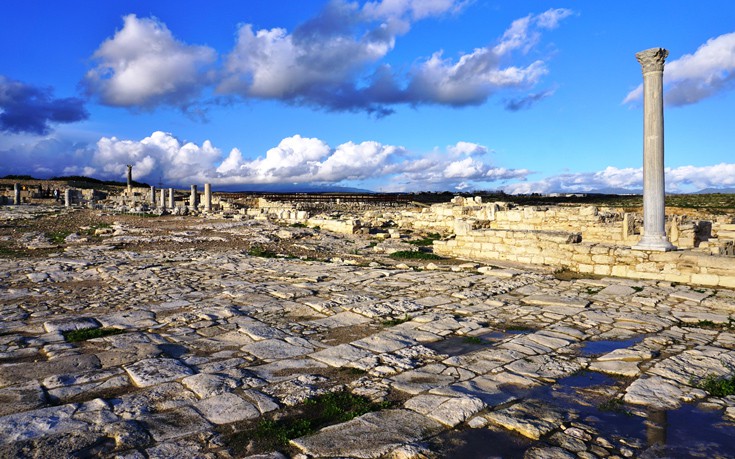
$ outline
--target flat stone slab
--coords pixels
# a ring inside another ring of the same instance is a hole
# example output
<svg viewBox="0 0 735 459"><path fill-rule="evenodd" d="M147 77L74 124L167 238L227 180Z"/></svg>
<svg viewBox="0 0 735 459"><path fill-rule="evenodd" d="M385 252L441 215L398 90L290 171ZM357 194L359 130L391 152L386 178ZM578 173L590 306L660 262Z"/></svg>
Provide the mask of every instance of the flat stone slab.
<svg viewBox="0 0 735 459"><path fill-rule="evenodd" d="M478 398L469 395L456 397L427 394L422 394L410 399L404 404L405 408L410 409L442 423L449 427L454 427L460 423L465 421L485 407L485 404Z"/></svg>
<svg viewBox="0 0 735 459"><path fill-rule="evenodd" d="M492 423L513 431L517 432L526 437L537 440L546 434L560 427L565 420L564 415L556 410L547 407L536 401L524 401L507 408L500 410L491 412L483 415L486 419Z"/></svg>
<svg viewBox="0 0 735 459"><path fill-rule="evenodd" d="M690 402L707 395L704 391L697 389L685 388L677 386L674 382L658 376L636 379L626 390L623 400L628 403L642 405L657 409L674 409L679 407L682 402Z"/></svg>
<svg viewBox="0 0 735 459"><path fill-rule="evenodd" d="M51 375L68 374L72 374L100 368L100 360L94 355L89 354L85 355L78 355L67 357L60 357L52 360L39 362L31 362L3 365L0 375L0 386L3 386L27 382L30 379L41 379Z"/></svg>
<svg viewBox="0 0 735 459"><path fill-rule="evenodd" d="M93 318L75 318L71 319L45 322L44 327L47 332L62 332L83 329L100 327L100 323Z"/></svg>
<svg viewBox="0 0 735 459"><path fill-rule="evenodd" d="M164 441L190 435L199 432L209 432L212 428L208 422L191 407L184 407L176 409L154 414L142 420L153 437L157 441Z"/></svg>
<svg viewBox="0 0 735 459"><path fill-rule="evenodd" d="M312 348L295 345L278 339L266 339L242 347L241 350L245 351L262 360L269 361L284 359L301 356L313 352Z"/></svg>
<svg viewBox="0 0 735 459"><path fill-rule="evenodd" d="M260 411L251 403L232 393L224 393L201 400L195 404L195 408L210 422L220 425L250 419L256 418L260 415Z"/></svg>
<svg viewBox="0 0 735 459"><path fill-rule="evenodd" d="M565 307L578 308L585 308L591 303L587 300L578 298L549 295L531 295L521 299L521 302L525 304L539 306Z"/></svg>
<svg viewBox="0 0 735 459"><path fill-rule="evenodd" d="M371 322L371 319L362 315L348 311L335 314L332 316L318 319L306 322L310 325L322 326L332 328L351 326L358 325Z"/></svg>
<svg viewBox="0 0 735 459"><path fill-rule="evenodd" d="M349 344L343 344L332 347L310 354L310 357L334 367L341 367L361 359L372 356L373 354L367 350L356 347Z"/></svg>
<svg viewBox="0 0 735 459"><path fill-rule="evenodd" d="M338 457L377 458L406 443L414 442L434 435L443 430L442 424L410 410L399 409L370 413L341 424L325 428L313 435L292 440L291 443L308 455L318 457Z"/></svg>
<svg viewBox="0 0 735 459"><path fill-rule="evenodd" d="M636 362L628 361L597 361L591 363L588 368L591 370L618 376L633 377L640 374L640 370Z"/></svg>
<svg viewBox="0 0 735 459"><path fill-rule="evenodd" d="M634 294L637 291L630 286L615 284L607 286L599 292L597 293L598 295L615 296L629 296Z"/></svg>
<svg viewBox="0 0 735 459"><path fill-rule="evenodd" d="M79 406L78 404L70 404L60 406L44 408L6 416L0 417L0 444L8 444L14 442L77 430L83 430L89 428L88 423L72 418Z"/></svg>
<svg viewBox="0 0 735 459"><path fill-rule="evenodd" d="M123 366L136 386L142 387L146 387L180 379L193 374L192 370L176 359L164 358L152 358L139 361L130 365Z"/></svg>

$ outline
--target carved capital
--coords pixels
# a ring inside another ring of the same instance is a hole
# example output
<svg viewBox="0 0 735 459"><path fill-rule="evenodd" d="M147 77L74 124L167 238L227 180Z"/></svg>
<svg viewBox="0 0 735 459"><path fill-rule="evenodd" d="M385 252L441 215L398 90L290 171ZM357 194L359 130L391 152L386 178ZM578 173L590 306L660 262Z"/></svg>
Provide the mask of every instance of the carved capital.
<svg viewBox="0 0 735 459"><path fill-rule="evenodd" d="M636 53L636 58L642 67L642 71L644 74L650 72L663 72L664 66L664 62L669 53L665 48L653 48Z"/></svg>

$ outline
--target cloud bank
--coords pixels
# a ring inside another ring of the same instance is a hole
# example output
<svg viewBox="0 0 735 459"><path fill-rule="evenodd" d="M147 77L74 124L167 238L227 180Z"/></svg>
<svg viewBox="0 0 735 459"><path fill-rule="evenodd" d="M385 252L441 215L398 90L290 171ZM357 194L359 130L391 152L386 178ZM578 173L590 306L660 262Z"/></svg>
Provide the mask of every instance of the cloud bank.
<svg viewBox="0 0 735 459"><path fill-rule="evenodd" d="M317 15L289 31L283 28L257 29L251 24L238 25L234 49L222 55L221 65L214 67L219 54L212 48L188 44L177 39L164 23L154 18L125 17L123 27L101 44L92 57L93 66L82 81L86 92L106 105L136 109L149 109L162 105L190 107L204 91L212 91L225 100L267 99L332 111L364 111L380 116L392 113L397 105L435 104L458 107L485 103L492 95L505 90L525 91L535 87L548 72L545 58L528 59L527 54L540 42L542 33L557 28L561 21L573 13L567 9L554 9L515 20L494 43L454 57L448 56L441 50L395 69L386 60L401 37L418 21L460 13L469 2L465 0L393 0L369 1L363 4L341 0L332 0ZM529 96L529 102L512 104L510 109L525 108L551 93L544 91Z"/></svg>
<svg viewBox="0 0 735 459"><path fill-rule="evenodd" d="M221 186L246 188L250 185L269 185L318 184L372 188L370 184L379 183L384 191L424 190L443 191L449 189L482 188L512 179L523 179L530 171L494 167L489 159L491 151L483 145L463 141L425 154L411 151L402 146L388 145L376 141L348 142L332 147L322 140L295 135L284 139L260 156L249 158L236 148L225 154L208 140L200 144L183 141L169 133L157 131L139 141L113 137L102 137L93 145L74 144L52 137L16 146L12 150L0 151L0 158L20 158L15 163L17 167L7 169L7 173L30 173L38 177L69 175L85 175L103 179L124 180L127 164L132 164L135 179L155 184L161 181L172 187L206 183Z"/></svg>
<svg viewBox="0 0 735 459"><path fill-rule="evenodd" d="M710 39L696 50L694 54L687 54L678 59L665 64L664 76L665 94L665 103L674 106L681 106L695 103L730 90L735 87L735 31ZM640 100L642 96L642 84L626 95L622 103L626 104Z"/></svg>
<svg viewBox="0 0 735 459"><path fill-rule="evenodd" d="M84 102L77 98L66 98L58 99L53 97L53 91L49 88L41 88L26 84L0 75L0 132L11 133L27 133L39 135L47 134L51 129L51 124L77 122L88 118L88 114L84 107Z"/></svg>
<svg viewBox="0 0 735 459"><path fill-rule="evenodd" d="M580 192L612 192L617 193L632 192L641 192L643 185L643 175L642 168L618 168L610 166L601 171L591 172L562 174L546 178L541 181L517 183L503 187L504 191L513 194L519 194L561 192L575 193ZM683 166L665 169L665 183L667 192L691 192L709 188L726 188L735 186L735 163L721 163L716 165L706 166Z"/></svg>

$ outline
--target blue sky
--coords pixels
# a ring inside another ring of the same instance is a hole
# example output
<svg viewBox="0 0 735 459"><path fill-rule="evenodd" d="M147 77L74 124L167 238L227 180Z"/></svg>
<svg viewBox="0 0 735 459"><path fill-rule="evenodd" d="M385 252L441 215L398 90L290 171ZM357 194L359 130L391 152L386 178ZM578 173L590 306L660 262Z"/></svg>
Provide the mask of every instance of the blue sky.
<svg viewBox="0 0 735 459"><path fill-rule="evenodd" d="M700 3L652 1L644 2L439 0L309 1L115 1L69 0L64 2L5 0L0 17L0 174L28 174L38 177L85 175L103 179L124 179L125 164L133 164L135 179L170 186L210 182L215 189L314 184L355 187L383 191L503 189L509 192L638 190L642 179L642 108L636 91L643 79L634 53L656 46L669 49L665 73L665 101L667 190L676 192L735 187L735 151L732 133L735 122L735 4L726 0Z"/></svg>

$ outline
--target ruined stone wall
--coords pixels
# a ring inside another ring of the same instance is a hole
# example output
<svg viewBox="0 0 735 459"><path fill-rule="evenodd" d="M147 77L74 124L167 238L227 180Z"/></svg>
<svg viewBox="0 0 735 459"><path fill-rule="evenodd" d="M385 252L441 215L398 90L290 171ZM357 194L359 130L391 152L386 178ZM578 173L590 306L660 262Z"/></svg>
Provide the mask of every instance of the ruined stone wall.
<svg viewBox="0 0 735 459"><path fill-rule="evenodd" d="M563 267L576 272L601 275L666 281L735 288L735 259L702 252L689 251L653 252L633 250L628 247L604 243L584 242L580 232L568 232L525 230L485 229L468 231L464 234L458 234L452 241L434 241L434 252L439 255L471 260L491 261L496 260Z"/></svg>

